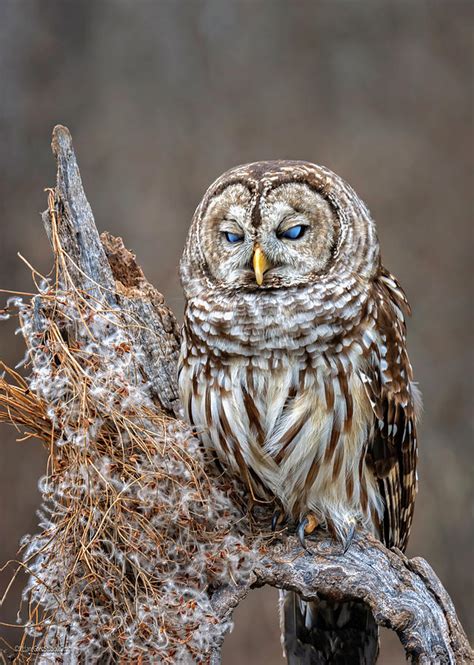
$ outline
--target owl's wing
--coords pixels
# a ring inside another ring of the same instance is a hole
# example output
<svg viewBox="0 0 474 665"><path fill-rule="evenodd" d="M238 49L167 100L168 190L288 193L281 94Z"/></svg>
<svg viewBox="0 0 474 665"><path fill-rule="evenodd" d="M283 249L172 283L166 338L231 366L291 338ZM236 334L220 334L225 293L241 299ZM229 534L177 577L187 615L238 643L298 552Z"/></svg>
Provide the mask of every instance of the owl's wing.
<svg viewBox="0 0 474 665"><path fill-rule="evenodd" d="M377 328L383 344L373 344L369 350L368 366L362 376L374 413L373 435L368 445L367 462L372 468L377 479L385 508L381 526L381 538L387 547L395 546L402 550L406 547L410 531L417 488L416 464L417 460L416 418L421 405L421 398L418 390L412 381L412 370L406 349L405 338L406 333L405 316L411 312L404 292L394 277L383 268L374 284L377 319Z"/></svg>

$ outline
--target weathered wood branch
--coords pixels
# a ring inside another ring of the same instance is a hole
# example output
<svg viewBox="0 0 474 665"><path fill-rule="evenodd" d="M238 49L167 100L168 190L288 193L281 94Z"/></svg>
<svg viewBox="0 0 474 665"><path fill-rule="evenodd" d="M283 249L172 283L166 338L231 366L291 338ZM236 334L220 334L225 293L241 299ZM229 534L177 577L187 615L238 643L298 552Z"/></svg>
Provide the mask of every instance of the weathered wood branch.
<svg viewBox="0 0 474 665"><path fill-rule="evenodd" d="M60 224L52 228L51 210L44 211L42 218L58 261L58 254L63 264L58 272L63 282L66 274L74 287L95 300L105 299L110 306L119 308L135 342L141 350L144 361L142 369L143 375L151 384L153 396L168 414L177 415L178 401L176 378L176 366L179 349L179 330L175 317L166 304L163 297L146 279L133 254L124 247L122 240L105 233L99 236L91 208L85 195L70 133L66 127L58 125L53 129L52 150L57 162L57 180L53 203L58 209ZM54 239L57 231L58 242Z"/></svg>
<svg viewBox="0 0 474 665"><path fill-rule="evenodd" d="M229 585L212 591L212 602L223 621L229 619L234 609L252 588L266 585L298 592L304 599L353 600L363 601L370 607L378 624L396 631L410 659L418 663L466 663L472 661L472 652L451 600L434 572L422 558L408 559L398 551L389 551L370 535L358 533L349 551L343 554L339 545L323 534L310 541L311 553L305 552L291 534L281 533L263 547L248 582L242 585ZM179 407L175 379L179 339L179 333L175 318L159 292L147 282L133 255L125 248L121 240L106 233L99 236L90 207L85 196L69 132L64 126L54 128L52 146L57 162L57 180L53 204L60 213L60 223L56 230L51 225L51 210L44 213L43 219L54 248L56 232L63 250L64 268L73 284L84 296L93 299L105 298L110 307L120 311L136 348L141 350L143 379L150 383L152 396L164 411L177 417ZM221 662L218 648L211 657L214 663Z"/></svg>
<svg viewBox="0 0 474 665"><path fill-rule="evenodd" d="M306 600L326 599L334 601L361 600L370 607L378 624L397 632L408 658L417 663L471 663L472 652L451 600L434 572L427 562L420 558L409 559L400 552L388 550L368 533L358 533L348 551L343 553L340 546L321 534L310 545L311 552L303 552L295 536L287 536L271 545L254 568L252 578L247 586L222 589L215 594L214 600L223 618L232 611L252 588L268 585L297 592Z"/></svg>

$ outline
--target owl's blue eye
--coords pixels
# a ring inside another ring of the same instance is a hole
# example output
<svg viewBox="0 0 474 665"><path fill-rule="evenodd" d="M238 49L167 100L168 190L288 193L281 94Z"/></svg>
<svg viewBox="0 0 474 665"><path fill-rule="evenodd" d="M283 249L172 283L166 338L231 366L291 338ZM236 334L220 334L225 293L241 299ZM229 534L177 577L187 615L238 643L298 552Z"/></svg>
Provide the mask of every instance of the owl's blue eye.
<svg viewBox="0 0 474 665"><path fill-rule="evenodd" d="M228 242L233 244L236 243L241 242L243 239L243 235L238 234L236 233L228 232L224 232L226 238Z"/></svg>
<svg viewBox="0 0 474 665"><path fill-rule="evenodd" d="M303 236L305 232L307 227L304 225L295 225L278 234L280 238L283 238L293 240L299 239Z"/></svg>

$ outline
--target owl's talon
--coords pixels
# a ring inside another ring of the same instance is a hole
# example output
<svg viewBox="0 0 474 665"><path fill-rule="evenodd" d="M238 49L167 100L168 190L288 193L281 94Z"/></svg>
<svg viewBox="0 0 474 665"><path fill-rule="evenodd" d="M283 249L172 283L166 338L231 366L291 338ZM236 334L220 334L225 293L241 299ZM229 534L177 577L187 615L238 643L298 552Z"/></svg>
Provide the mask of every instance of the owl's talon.
<svg viewBox="0 0 474 665"><path fill-rule="evenodd" d="M301 520L297 528L297 536L302 547L307 551L309 551L308 547L306 546L305 539L305 527L308 521L307 518L303 518L305 519Z"/></svg>
<svg viewBox="0 0 474 665"><path fill-rule="evenodd" d="M278 509L274 511L271 522L271 529L274 533L275 532L278 526L284 521L284 517L282 511Z"/></svg>
<svg viewBox="0 0 474 665"><path fill-rule="evenodd" d="M344 548L343 553L345 554L349 549L353 541L353 540L355 533L356 528L356 524L355 520L352 520L350 525L348 533L344 543Z"/></svg>
<svg viewBox="0 0 474 665"><path fill-rule="evenodd" d="M296 532L301 545L306 551L310 551L306 545L305 539L307 535L312 534L319 524L319 521L313 513L309 513L299 522Z"/></svg>

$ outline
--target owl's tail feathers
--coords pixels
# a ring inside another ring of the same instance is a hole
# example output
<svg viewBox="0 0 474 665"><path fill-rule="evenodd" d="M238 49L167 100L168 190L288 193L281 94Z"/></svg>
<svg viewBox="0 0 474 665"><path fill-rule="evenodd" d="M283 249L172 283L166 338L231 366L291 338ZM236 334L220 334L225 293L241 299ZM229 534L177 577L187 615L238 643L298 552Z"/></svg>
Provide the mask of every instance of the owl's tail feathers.
<svg viewBox="0 0 474 665"><path fill-rule="evenodd" d="M295 592L280 591L280 615L282 627L282 641L288 665L373 665L376 661L379 653L378 628L370 608L361 602L331 603L327 601L309 602L303 601Z"/></svg>

